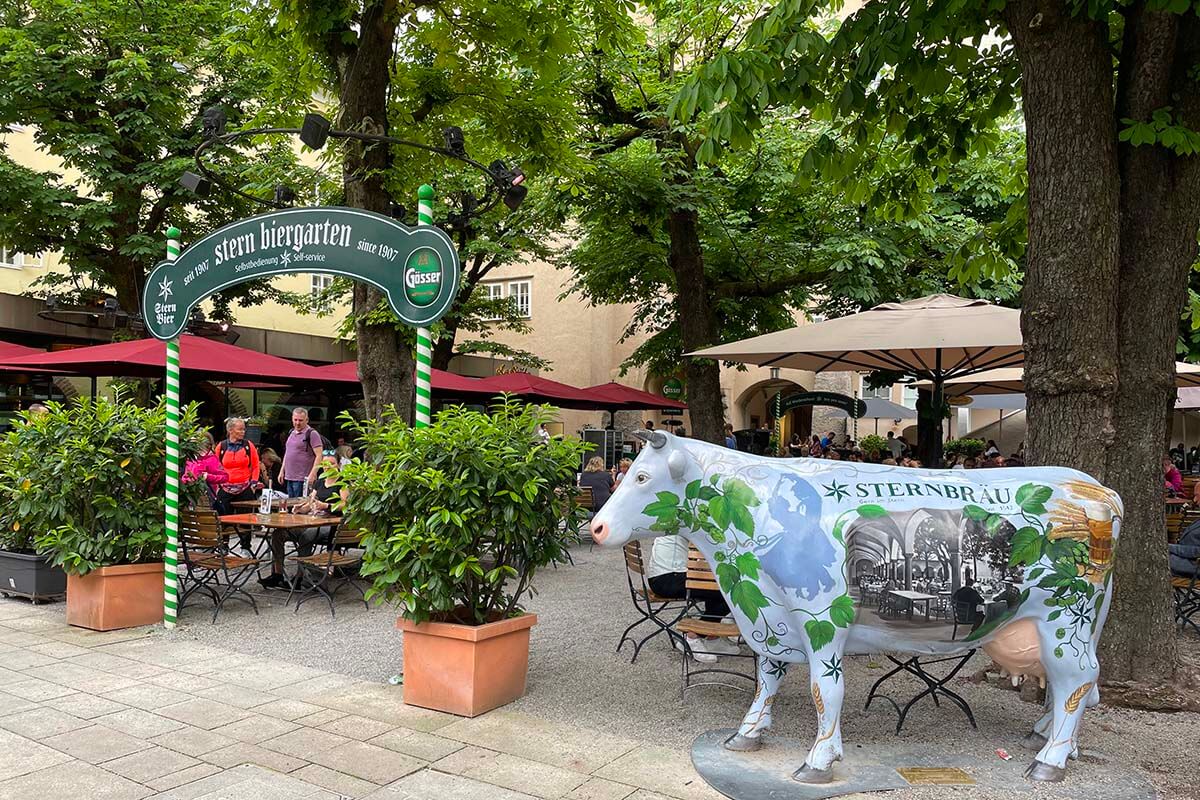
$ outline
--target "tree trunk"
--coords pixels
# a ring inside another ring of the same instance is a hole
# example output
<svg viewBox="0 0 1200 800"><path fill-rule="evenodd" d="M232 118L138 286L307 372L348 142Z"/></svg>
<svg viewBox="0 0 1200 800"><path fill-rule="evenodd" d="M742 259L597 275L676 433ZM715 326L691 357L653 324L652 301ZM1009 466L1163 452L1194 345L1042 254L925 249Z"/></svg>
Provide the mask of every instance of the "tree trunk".
<svg viewBox="0 0 1200 800"><path fill-rule="evenodd" d="M1187 275L1197 253L1198 199L1196 166L1162 147L1121 145L1119 152L1122 190L1118 297L1127 300L1118 307L1119 382L1114 405L1115 438L1108 454L1106 483L1123 497L1125 511L1114 575L1115 590L1111 615L1102 640L1102 661L1106 680L1159 682L1173 674L1177 656L1174 614L1163 534L1165 528L1161 466L1175 394L1174 363L1178 315L1167 310L1183 309L1187 295ZM1181 26L1190 27L1193 39L1198 27L1174 14L1147 12L1143 6L1126 16L1116 117L1148 121L1155 110L1180 101L1178 70L1194 63L1195 53L1176 53L1189 40L1186 31L1181 44Z"/></svg>
<svg viewBox="0 0 1200 800"><path fill-rule="evenodd" d="M696 211L688 209L676 209L669 213L667 226L670 238L669 265L675 277L681 342L685 353L716 344L718 326L705 272ZM720 381L719 362L708 359L688 358L685 364L686 392L691 429L689 436L714 443L723 443L724 410Z"/></svg>
<svg viewBox="0 0 1200 800"><path fill-rule="evenodd" d="M347 60L341 70L340 128L379 134L387 134L387 93L396 24L395 0L377 0L367 4L363 11L358 41L353 57ZM393 323L369 324L363 318L383 301L383 294L372 286L360 283L355 285L353 307L357 345L359 376L363 387L365 408L368 415L376 419L390 406L405 420L412 420L414 358L411 348L402 343ZM348 142L345 149L344 168L344 190L346 205L386 214L389 207L390 197L384 186L385 174L390 165L388 146Z"/></svg>
<svg viewBox="0 0 1200 800"><path fill-rule="evenodd" d="M1113 405L1117 379L1117 315L1118 185L1115 122L1113 116L1112 63L1105 24L1072 15L1067 5L1054 0L1022 0L1006 5L1003 14L1014 41L1022 69L1022 102L1026 127L1028 185L1028 249L1022 300L1021 322L1025 351L1024 381L1027 398L1027 463L1072 466L1105 481L1107 446L1113 441Z"/></svg>

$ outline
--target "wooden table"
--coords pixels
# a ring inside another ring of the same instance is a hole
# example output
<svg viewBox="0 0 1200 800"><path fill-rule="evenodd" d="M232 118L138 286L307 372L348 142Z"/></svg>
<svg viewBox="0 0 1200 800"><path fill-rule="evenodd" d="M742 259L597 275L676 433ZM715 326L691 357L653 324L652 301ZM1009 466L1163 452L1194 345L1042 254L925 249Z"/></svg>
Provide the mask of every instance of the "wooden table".
<svg viewBox="0 0 1200 800"><path fill-rule="evenodd" d="M230 506L234 508L255 510L259 508L260 500L240 500L231 502ZM287 498L284 500L273 500L273 508L277 507L281 504L288 508L304 502L307 498Z"/></svg>
<svg viewBox="0 0 1200 800"><path fill-rule="evenodd" d="M337 516L297 514L276 512L269 515L262 515L255 513L233 514L219 517L220 521L225 525L252 529L252 534L267 539L271 548L274 574L283 574L284 548L286 531L316 527L333 526L339 525L343 518Z"/></svg>
<svg viewBox="0 0 1200 800"><path fill-rule="evenodd" d="M899 597L908 601L908 618L912 620L913 612L913 607L916 602L923 602L925 607L925 615L928 620L930 614L929 601L937 600L937 596L929 594L905 590L890 590L890 594Z"/></svg>

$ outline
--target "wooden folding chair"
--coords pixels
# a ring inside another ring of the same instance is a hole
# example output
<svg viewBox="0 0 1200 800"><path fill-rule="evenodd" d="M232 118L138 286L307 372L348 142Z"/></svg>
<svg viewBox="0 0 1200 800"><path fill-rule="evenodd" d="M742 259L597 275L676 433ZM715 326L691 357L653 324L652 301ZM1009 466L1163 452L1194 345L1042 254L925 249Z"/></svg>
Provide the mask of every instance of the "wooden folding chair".
<svg viewBox="0 0 1200 800"><path fill-rule="evenodd" d="M721 655L720 658L742 658L751 660L752 668L750 673L716 667L692 668L692 649L686 634L690 633L705 637L735 637L741 635L737 624L702 619L697 617L685 616L674 625L674 630L682 636L677 637L683 646L681 668L682 680L681 699L689 688L708 685L723 686L746 691L746 686L719 680L692 681L695 676L706 675L726 675L749 681L751 685L750 691L758 691L757 653ZM689 546L686 584L687 594L687 610L699 606L703 601L692 596L692 592L704 590L719 591L719 584L709 564L703 555L694 546Z"/></svg>
<svg viewBox="0 0 1200 800"><path fill-rule="evenodd" d="M331 532L326 551L308 556L292 556L288 560L299 565L300 574L293 583L286 602L291 602L293 593L299 591L294 611L298 613L300 607L305 601L322 595L328 602L332 616L336 616L334 597L347 584L359 591L362 602L369 609L365 596L366 589L359 574L362 558L362 552L345 552L350 548L359 548L366 532L347 528L340 525Z"/></svg>
<svg viewBox="0 0 1200 800"><path fill-rule="evenodd" d="M188 598L197 591L205 592L214 602L213 624L227 599L235 598L250 603L256 614L258 610L255 598L243 586L256 573L261 560L230 555L228 548L228 536L233 534L223 527L212 508L185 508L181 513L179 536L182 550L181 561L185 568L185 573L181 582L178 612L182 612Z"/></svg>
<svg viewBox="0 0 1200 800"><path fill-rule="evenodd" d="M683 617L687 609L686 599L661 597L654 593L648 584L640 541L631 541L623 547L630 596L639 618L624 630L616 648L618 654L626 641L634 643L633 631L648 622L656 629L635 643L631 663L635 662L643 646L651 639L663 633L667 633L668 639L684 637L672 630L672 626Z"/></svg>

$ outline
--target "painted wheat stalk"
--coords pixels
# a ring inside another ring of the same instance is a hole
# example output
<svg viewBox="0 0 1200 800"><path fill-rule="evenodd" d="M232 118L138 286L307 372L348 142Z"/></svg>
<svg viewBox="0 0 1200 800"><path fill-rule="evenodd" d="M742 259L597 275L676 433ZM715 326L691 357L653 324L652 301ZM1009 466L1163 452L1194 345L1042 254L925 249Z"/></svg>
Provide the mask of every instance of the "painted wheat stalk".
<svg viewBox="0 0 1200 800"><path fill-rule="evenodd" d="M1067 699L1064 705L1064 710L1068 713L1072 713L1076 711L1093 686L1093 682L1086 682L1076 689Z"/></svg>
<svg viewBox="0 0 1200 800"><path fill-rule="evenodd" d="M1089 537L1088 518L1086 512L1082 506L1065 500L1059 500L1050 508L1048 516L1049 521L1053 526L1049 534L1051 540L1070 538L1078 540L1085 540Z"/></svg>
<svg viewBox="0 0 1200 800"><path fill-rule="evenodd" d="M1063 486L1069 494L1078 499L1099 502L1108 505L1114 517L1120 516L1121 511L1112 492L1100 486L1080 481L1066 481Z"/></svg>
<svg viewBox="0 0 1200 800"><path fill-rule="evenodd" d="M812 695L816 709L819 715L824 715L825 711L825 707L819 685L815 681L812 685Z"/></svg>

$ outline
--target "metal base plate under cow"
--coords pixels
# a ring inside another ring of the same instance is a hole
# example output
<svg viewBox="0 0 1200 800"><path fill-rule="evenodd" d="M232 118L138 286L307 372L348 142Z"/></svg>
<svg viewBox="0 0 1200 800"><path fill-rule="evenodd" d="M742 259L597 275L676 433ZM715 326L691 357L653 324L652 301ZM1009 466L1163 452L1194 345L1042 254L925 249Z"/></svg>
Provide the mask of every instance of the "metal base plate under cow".
<svg viewBox="0 0 1200 800"><path fill-rule="evenodd" d="M865 792L897 790L920 786L971 786L985 796L1073 800L1155 800L1158 796L1150 784L1133 771L1113 769L1103 755L1086 750L1063 783L1032 784L1022 775L1029 759L1017 740L1007 744L1015 757L1010 761L1002 761L990 750L972 754L938 754L917 742L880 742L853 748L853 757L833 764L834 782L823 784L804 784L791 777L808 750L808 744L797 739L765 735L762 748L753 752L731 752L722 745L736 730L730 729L706 731L693 742L690 756L697 771L710 786L732 800L817 800Z"/></svg>

